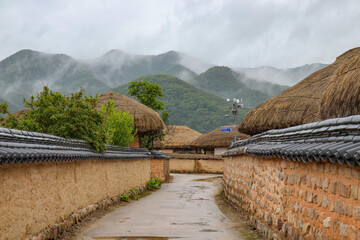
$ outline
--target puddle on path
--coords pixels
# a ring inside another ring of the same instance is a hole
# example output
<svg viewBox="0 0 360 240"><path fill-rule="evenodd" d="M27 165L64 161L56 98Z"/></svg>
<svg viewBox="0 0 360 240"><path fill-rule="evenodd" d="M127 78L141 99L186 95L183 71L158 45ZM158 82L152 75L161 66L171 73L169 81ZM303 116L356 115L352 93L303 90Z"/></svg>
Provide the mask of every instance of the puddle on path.
<svg viewBox="0 0 360 240"><path fill-rule="evenodd" d="M217 180L217 179L221 179L223 177L221 176L215 176L217 177L213 177L201 179L196 179L192 181L201 181L199 182L203 181L208 182L213 182Z"/></svg>
<svg viewBox="0 0 360 240"><path fill-rule="evenodd" d="M199 232L220 232L218 230L208 229L204 229Z"/></svg>
<svg viewBox="0 0 360 240"><path fill-rule="evenodd" d="M117 236L115 237L93 237L93 239L98 240L168 240L175 239L178 237L163 237L145 236Z"/></svg>
<svg viewBox="0 0 360 240"><path fill-rule="evenodd" d="M198 226L208 226L210 225L206 222L187 222L183 223L171 223L171 225L183 225Z"/></svg>

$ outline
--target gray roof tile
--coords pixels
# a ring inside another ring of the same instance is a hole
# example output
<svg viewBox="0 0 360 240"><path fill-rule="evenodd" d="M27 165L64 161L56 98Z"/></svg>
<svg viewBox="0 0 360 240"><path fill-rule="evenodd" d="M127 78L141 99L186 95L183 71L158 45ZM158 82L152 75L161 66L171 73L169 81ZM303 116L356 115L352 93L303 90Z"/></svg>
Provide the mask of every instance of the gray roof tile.
<svg viewBox="0 0 360 240"><path fill-rule="evenodd" d="M12 129L0 128L0 163L3 165L7 164L22 163L44 162L51 161L72 161L77 160L100 159L104 160L119 159L130 159L153 158L170 158L169 156L159 151L150 151L144 148L140 148L120 147L111 145L107 145L107 151L104 153L96 153L91 146L91 145L81 140L67 139L52 135L34 132L30 132Z"/></svg>
<svg viewBox="0 0 360 240"><path fill-rule="evenodd" d="M342 118L338 118L291 127L283 129L276 129L255 135L248 139L239 141L232 144L224 156L228 155L247 154L262 157L279 157L287 160L308 162L315 161L320 161L344 164L351 166L360 165L360 115L356 115Z"/></svg>

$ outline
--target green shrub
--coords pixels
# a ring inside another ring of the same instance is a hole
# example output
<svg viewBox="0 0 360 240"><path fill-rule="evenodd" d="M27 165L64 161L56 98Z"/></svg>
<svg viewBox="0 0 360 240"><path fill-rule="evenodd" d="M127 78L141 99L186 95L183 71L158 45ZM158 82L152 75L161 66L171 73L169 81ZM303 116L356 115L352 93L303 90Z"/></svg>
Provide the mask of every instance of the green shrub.
<svg viewBox="0 0 360 240"><path fill-rule="evenodd" d="M32 96L29 101L24 99L24 105L29 109L21 119L8 112L6 103L0 106L0 113L9 115L6 121L2 123L2 127L11 128L22 130L40 132L54 135L66 138L81 139L91 143L98 153L106 150L105 142L106 134L104 127L104 117L100 112L94 109L95 105L98 100L97 97L86 97L84 88L78 92L74 93L69 96L65 96L58 92L51 91L47 86L44 86L43 91L37 94L36 97Z"/></svg>
<svg viewBox="0 0 360 240"><path fill-rule="evenodd" d="M135 138L136 132L134 132L134 120L131 114L127 112L121 112L115 108L115 104L113 100L109 100L107 105L101 107L100 112L104 115L105 119L104 127L106 131L106 143L121 146L129 146L129 144L133 142Z"/></svg>
<svg viewBox="0 0 360 240"><path fill-rule="evenodd" d="M151 180L147 181L147 189L149 190L160 189L161 187L161 180L159 178L155 177L154 176Z"/></svg>
<svg viewBox="0 0 360 240"><path fill-rule="evenodd" d="M128 195L124 193L123 194L122 193L120 197L121 201L128 202L129 200L129 195Z"/></svg>
<svg viewBox="0 0 360 240"><path fill-rule="evenodd" d="M131 190L130 188L130 197L135 200L138 200L140 197L138 193L138 190L136 188L132 188Z"/></svg>

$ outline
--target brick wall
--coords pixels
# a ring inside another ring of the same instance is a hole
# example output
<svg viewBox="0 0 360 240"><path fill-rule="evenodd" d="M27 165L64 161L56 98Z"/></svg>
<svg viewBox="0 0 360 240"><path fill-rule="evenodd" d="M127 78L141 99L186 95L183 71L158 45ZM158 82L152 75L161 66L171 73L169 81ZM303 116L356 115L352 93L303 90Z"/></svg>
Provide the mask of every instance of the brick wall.
<svg viewBox="0 0 360 240"><path fill-rule="evenodd" d="M224 177L224 191L226 197L232 205L250 217L251 222L270 239L343 239L360 240L360 167L350 167L336 163L310 162L294 162L276 158L267 159L254 157L246 155L225 156Z"/></svg>

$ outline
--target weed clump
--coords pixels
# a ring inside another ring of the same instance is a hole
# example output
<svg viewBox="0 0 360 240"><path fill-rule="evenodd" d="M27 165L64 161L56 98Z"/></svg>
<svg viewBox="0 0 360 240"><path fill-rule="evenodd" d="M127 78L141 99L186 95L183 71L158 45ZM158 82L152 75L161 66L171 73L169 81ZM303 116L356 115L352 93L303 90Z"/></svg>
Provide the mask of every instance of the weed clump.
<svg viewBox="0 0 360 240"><path fill-rule="evenodd" d="M147 181L147 189L151 191L156 189L160 189L161 187L161 180L159 178L155 177L151 178L151 180Z"/></svg>

